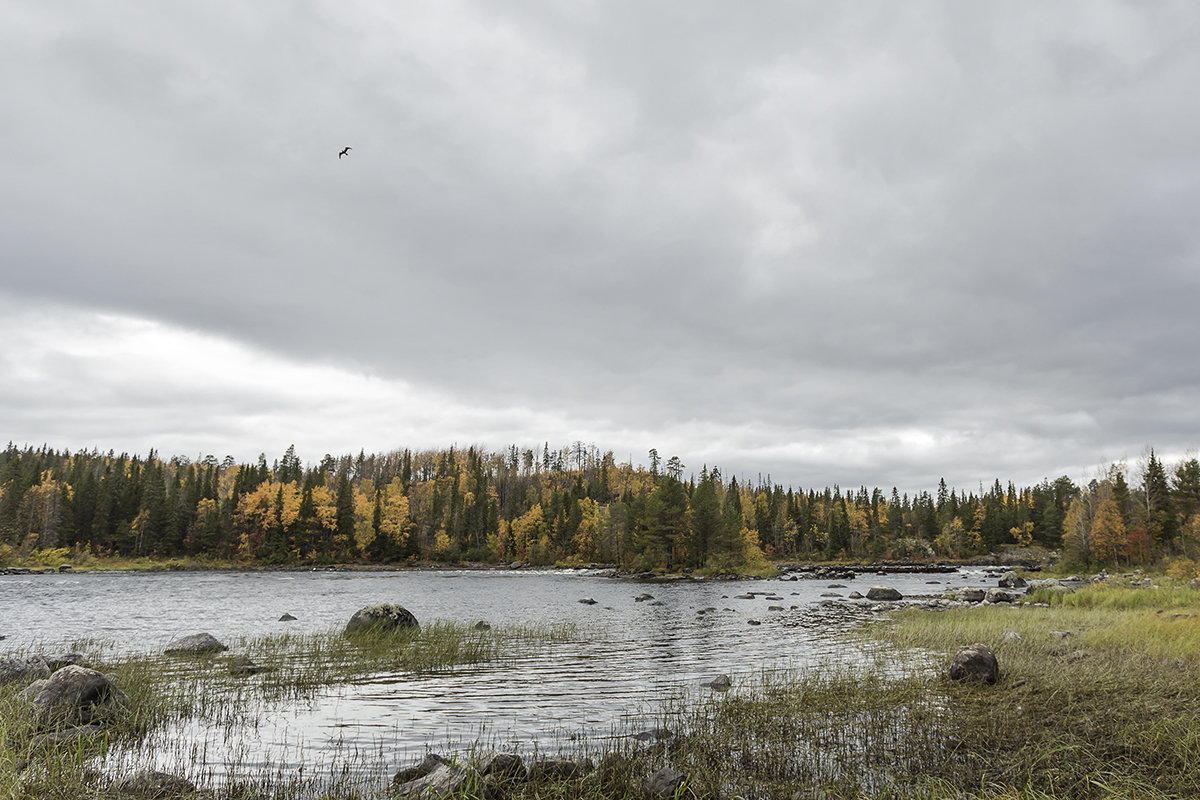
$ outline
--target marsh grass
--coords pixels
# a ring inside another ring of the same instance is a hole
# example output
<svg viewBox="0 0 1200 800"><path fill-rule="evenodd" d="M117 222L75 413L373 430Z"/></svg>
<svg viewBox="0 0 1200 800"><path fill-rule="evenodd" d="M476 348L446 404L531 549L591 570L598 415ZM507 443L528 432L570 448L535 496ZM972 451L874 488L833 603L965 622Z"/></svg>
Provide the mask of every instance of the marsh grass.
<svg viewBox="0 0 1200 800"><path fill-rule="evenodd" d="M198 785L220 786L221 797L365 797L378 790L378 778L365 779L366 765L380 762L380 754L347 749L317 772L289 766L239 758L222 765L220 780L206 765L212 762L208 747L233 748L259 727L264 715L283 704L316 697L323 689L387 676L444 672L460 667L516 659L536 648L574 639L581 634L573 625L510 625L481 630L459 623L433 622L411 632L343 636L340 631L245 638L231 642L230 652L194 658L120 652L111 641L85 640L72 645L90 667L112 675L130 702L100 716L101 733L71 742L37 746L37 736L56 731L39 724L18 694L27 682L0 686L0 798L107 797L112 789L109 777L145 769L162 769L193 780ZM251 676L233 676L229 670L235 656L247 656L263 671Z"/></svg>

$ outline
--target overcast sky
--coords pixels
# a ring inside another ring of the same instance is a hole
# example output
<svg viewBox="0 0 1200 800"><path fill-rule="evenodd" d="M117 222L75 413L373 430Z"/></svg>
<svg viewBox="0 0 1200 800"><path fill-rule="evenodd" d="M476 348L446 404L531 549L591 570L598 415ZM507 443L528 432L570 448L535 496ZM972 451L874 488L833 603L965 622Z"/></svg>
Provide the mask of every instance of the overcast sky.
<svg viewBox="0 0 1200 800"><path fill-rule="evenodd" d="M788 485L935 489L939 476L960 487L1092 476L1098 466L1155 448L1169 462L1200 446L1200 12L1196 2L763 2L235 0L5 0L0 22L0 434L19 445L276 459L292 442L305 462L350 452L467 445L554 448L579 440L642 464L650 447L698 472L703 464Z"/></svg>

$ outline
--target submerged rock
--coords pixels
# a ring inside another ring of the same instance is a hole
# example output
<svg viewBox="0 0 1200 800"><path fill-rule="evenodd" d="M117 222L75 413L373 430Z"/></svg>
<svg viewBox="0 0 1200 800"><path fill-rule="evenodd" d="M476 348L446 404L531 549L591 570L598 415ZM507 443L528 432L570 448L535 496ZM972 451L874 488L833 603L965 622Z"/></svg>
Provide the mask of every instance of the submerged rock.
<svg viewBox="0 0 1200 800"><path fill-rule="evenodd" d="M203 655L227 650L228 648L209 633L204 632L186 636L178 637L169 642L163 653L170 655Z"/></svg>
<svg viewBox="0 0 1200 800"><path fill-rule="evenodd" d="M949 670L949 675L952 680L978 680L991 684L995 684L999 675L999 669L997 659L989 647L980 643L976 643L961 649L954 658Z"/></svg>
<svg viewBox="0 0 1200 800"><path fill-rule="evenodd" d="M145 770L126 777L116 787L117 791L121 793L143 797L164 798L194 794L196 790L195 785L186 779L168 773L151 770Z"/></svg>
<svg viewBox="0 0 1200 800"><path fill-rule="evenodd" d="M419 624L414 615L402 606L395 604L379 603L359 609L348 622L344 630L344 634L389 632L412 629L419 629Z"/></svg>
<svg viewBox="0 0 1200 800"><path fill-rule="evenodd" d="M482 631L491 630L491 625L485 621L480 620L473 626L475 630Z"/></svg>
<svg viewBox="0 0 1200 800"><path fill-rule="evenodd" d="M704 687L720 691L728 690L731 686L731 680L729 675L725 674L720 674L714 678L701 684Z"/></svg>

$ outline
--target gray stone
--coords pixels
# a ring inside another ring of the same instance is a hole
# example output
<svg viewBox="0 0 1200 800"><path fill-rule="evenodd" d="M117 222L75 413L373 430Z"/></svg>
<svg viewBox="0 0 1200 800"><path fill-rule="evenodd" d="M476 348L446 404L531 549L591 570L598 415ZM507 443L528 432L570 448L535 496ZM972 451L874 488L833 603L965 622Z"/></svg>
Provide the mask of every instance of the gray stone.
<svg viewBox="0 0 1200 800"><path fill-rule="evenodd" d="M84 658L84 654L73 652L66 652L44 656L45 660L51 671L55 671L65 666L82 664Z"/></svg>
<svg viewBox="0 0 1200 800"><path fill-rule="evenodd" d="M33 680L49 677L52 671L45 659L40 656L26 656L4 659L0 659L0 683Z"/></svg>
<svg viewBox="0 0 1200 800"><path fill-rule="evenodd" d="M527 776L528 772L520 756L515 754L498 751L488 751L476 760L476 767L480 776L495 776L509 779L524 780Z"/></svg>
<svg viewBox="0 0 1200 800"><path fill-rule="evenodd" d="M578 602L583 604L592 605L598 604L596 600L592 598L585 598L578 601Z"/></svg>
<svg viewBox="0 0 1200 800"><path fill-rule="evenodd" d="M720 674L714 678L701 684L702 686L720 691L728 690L731 686L731 680L729 675L725 674Z"/></svg>
<svg viewBox="0 0 1200 800"><path fill-rule="evenodd" d="M163 653L170 655L178 655L199 656L223 651L229 649L209 633L205 632L186 636L178 637L169 642Z"/></svg>
<svg viewBox="0 0 1200 800"><path fill-rule="evenodd" d="M59 745L76 743L82 740L91 738L103 732L104 728L99 724L90 724L85 726L74 727L32 737L29 741L30 748L53 748Z"/></svg>
<svg viewBox="0 0 1200 800"><path fill-rule="evenodd" d="M984 602L991 603L1010 603L1017 599L1015 595L1002 589L996 588L988 588L985 593Z"/></svg>
<svg viewBox="0 0 1200 800"><path fill-rule="evenodd" d="M954 658L949 671L949 675L952 680L974 680L995 684L999 676L999 669L997 660L991 649L983 644L977 643L960 649Z"/></svg>
<svg viewBox="0 0 1200 800"><path fill-rule="evenodd" d="M485 621L481 620L474 625L474 630L485 631L491 629L491 625Z"/></svg>
<svg viewBox="0 0 1200 800"><path fill-rule="evenodd" d="M642 602L655 599L653 596L647 593L642 593L634 598L636 602Z"/></svg>
<svg viewBox="0 0 1200 800"><path fill-rule="evenodd" d="M428 798L428 800L438 800L452 796L472 796L467 792L481 788L481 777L472 767L461 767L442 762L426 775L394 786L395 796L399 798Z"/></svg>
<svg viewBox="0 0 1200 800"><path fill-rule="evenodd" d="M982 602L986 596L986 592L983 588L966 587L959 590L955 595L956 599L963 602L974 603Z"/></svg>
<svg viewBox="0 0 1200 800"><path fill-rule="evenodd" d="M870 588L867 594L867 599L878 601L895 601L900 600L904 597L899 591L891 587L881 586L876 585Z"/></svg>
<svg viewBox="0 0 1200 800"><path fill-rule="evenodd" d="M254 675L259 673L265 671L265 668L259 665L249 657L244 655L239 655L231 659L229 663L229 675L236 677L244 677Z"/></svg>
<svg viewBox="0 0 1200 800"><path fill-rule="evenodd" d="M31 701L35 715L40 723L45 725L86 724L105 711L128 704L128 697L117 688L111 678L97 671L74 665L69 665L57 671L41 685L39 690Z"/></svg>
<svg viewBox="0 0 1200 800"><path fill-rule="evenodd" d="M118 792L139 797L164 798L194 794L196 790L195 785L186 779L168 773L151 770L146 770L134 774L127 777L117 784L116 788Z"/></svg>
<svg viewBox="0 0 1200 800"><path fill-rule="evenodd" d="M393 777L393 785L405 784L426 776L433 772L437 767L448 763L444 758L433 753L428 753L419 763L400 769Z"/></svg>
<svg viewBox="0 0 1200 800"><path fill-rule="evenodd" d="M675 770L668 766L663 768L653 775L647 778L644 786L646 796L655 800L668 800L676 797L680 790L686 782L688 776L684 773Z"/></svg>
<svg viewBox="0 0 1200 800"><path fill-rule="evenodd" d="M298 618L289 613L285 613L277 620L281 622L294 621Z"/></svg>
<svg viewBox="0 0 1200 800"><path fill-rule="evenodd" d="M1011 630L1006 630L1001 634L1000 641L1002 643L1017 642L1021 642L1024 640L1022 635L1018 631L1009 629Z"/></svg>
<svg viewBox="0 0 1200 800"><path fill-rule="evenodd" d="M419 629L419 624L414 615L402 606L395 604L379 603L359 609L348 622L344 630L344 634L368 633L383 633Z"/></svg>
<svg viewBox="0 0 1200 800"><path fill-rule="evenodd" d="M640 731L632 735L635 740L644 742L653 741L663 741L671 739L674 735L670 729L663 727L656 727Z"/></svg>
<svg viewBox="0 0 1200 800"><path fill-rule="evenodd" d="M1028 586L1026 580L1012 571L1005 573L1000 579L998 585L1002 588L1024 588Z"/></svg>

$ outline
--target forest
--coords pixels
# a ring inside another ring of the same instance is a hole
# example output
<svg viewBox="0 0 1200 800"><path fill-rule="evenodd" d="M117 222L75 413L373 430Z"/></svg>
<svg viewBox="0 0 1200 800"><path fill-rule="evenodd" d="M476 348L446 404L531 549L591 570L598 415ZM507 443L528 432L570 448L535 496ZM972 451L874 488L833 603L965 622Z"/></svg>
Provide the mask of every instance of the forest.
<svg viewBox="0 0 1200 800"><path fill-rule="evenodd" d="M186 557L252 565L390 564L408 562L568 565L606 563L632 570L739 572L781 560L828 561L967 558L1014 546L1038 545L1061 552L1067 564L1124 565L1171 561L1194 575L1200 558L1200 464L1194 456L1166 466L1151 450L1132 471L1119 463L1081 487L1065 476L1024 488L999 482L972 492L940 485L912 496L879 489L803 488L726 478L716 465L687 474L677 455L664 461L651 449L648 466L618 463L611 453L578 442L566 447L485 452L476 448L324 456L317 464L303 464L292 446L278 460L239 464L232 458L136 455L9 446L0 455L0 566L18 563L36 553L160 559Z"/></svg>

